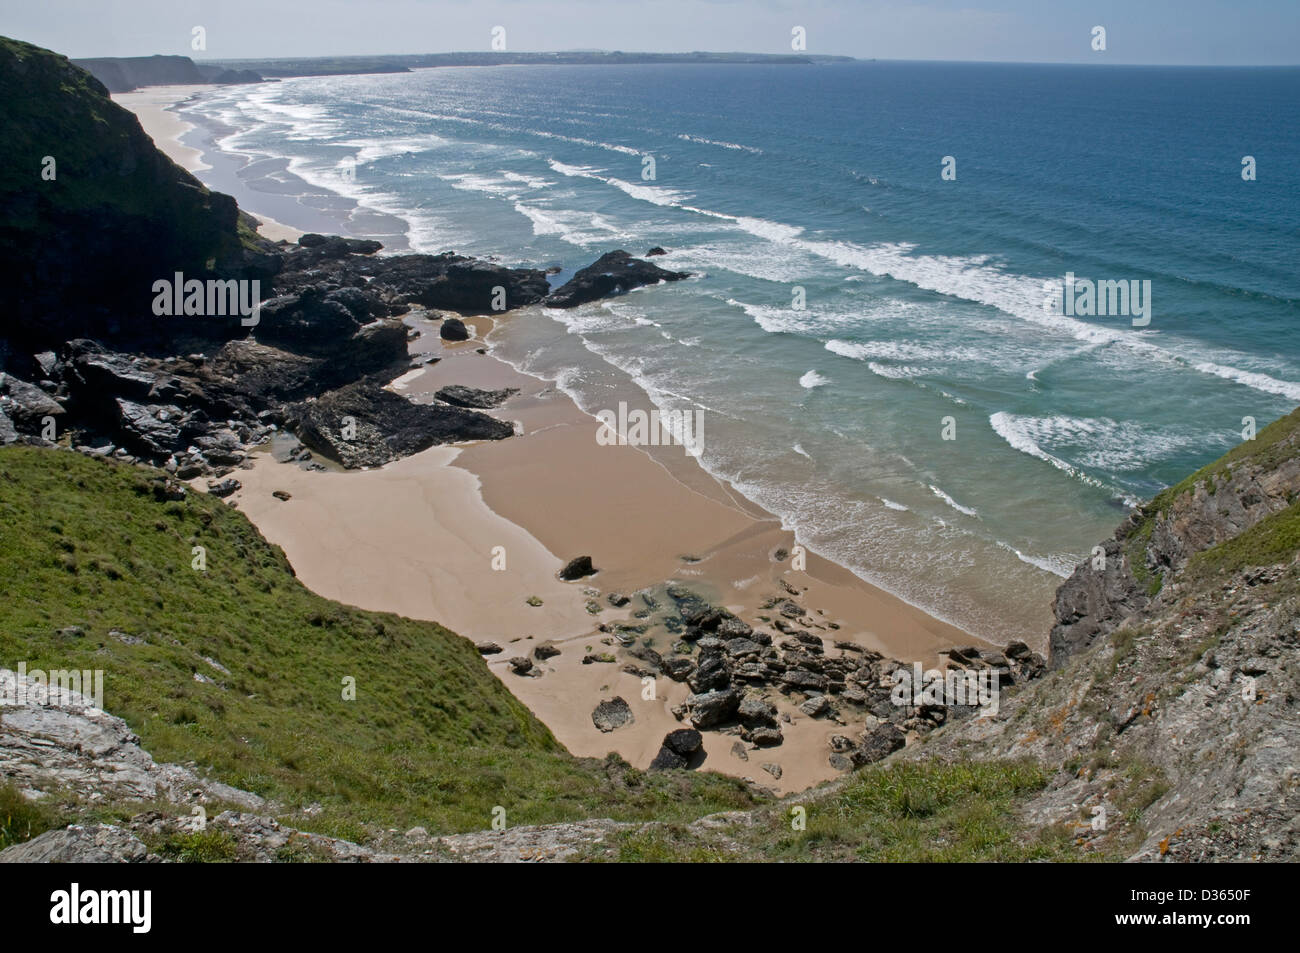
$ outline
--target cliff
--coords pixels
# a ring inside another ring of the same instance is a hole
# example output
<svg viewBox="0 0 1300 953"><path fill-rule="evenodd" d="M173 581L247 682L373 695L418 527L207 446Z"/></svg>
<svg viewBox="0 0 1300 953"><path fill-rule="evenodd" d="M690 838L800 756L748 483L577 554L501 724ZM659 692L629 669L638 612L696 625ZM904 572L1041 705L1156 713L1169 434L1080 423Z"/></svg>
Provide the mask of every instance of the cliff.
<svg viewBox="0 0 1300 953"><path fill-rule="evenodd" d="M64 57L25 43L0 37L0 124L4 129L4 162L0 164L0 295L6 316L0 353L17 346L45 347L73 337L116 333L123 310L148 314L153 281L178 269L198 278L220 271L242 276L242 251L237 204L229 196L212 192L158 151L133 114L112 103L103 84Z"/></svg>

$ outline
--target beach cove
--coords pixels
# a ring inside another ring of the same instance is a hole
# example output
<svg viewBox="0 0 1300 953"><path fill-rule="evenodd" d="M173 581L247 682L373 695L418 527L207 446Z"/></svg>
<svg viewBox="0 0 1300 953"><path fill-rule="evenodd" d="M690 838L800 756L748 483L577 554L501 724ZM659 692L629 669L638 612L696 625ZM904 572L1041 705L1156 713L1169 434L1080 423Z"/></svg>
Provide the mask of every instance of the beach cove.
<svg viewBox="0 0 1300 953"><path fill-rule="evenodd" d="M772 604L795 595L828 643L845 641L890 658L932 664L946 648L988 644L926 613L812 552L796 561L798 542L780 521L704 470L678 446L641 447L600 443L601 423L548 381L523 373L494 353L508 351L521 326L551 319L537 306L494 318L467 318L472 340L455 343L438 338L439 313L414 312L405 320L419 335L410 342L411 355L441 358L401 377L389 387L420 403L449 383L488 390L518 389L493 415L515 424L516 437L456 447L436 447L371 471L308 470L259 453L231 500L288 556L302 582L321 595L365 608L438 621L477 643L497 643L503 651L486 657L490 667L575 755L600 757L613 750L641 769L650 765L666 733L684 727L671 711L691 693L685 683L657 677L650 698L618 626L649 625L640 642L667 657L674 635L632 614L664 601L664 584L678 584L757 626ZM834 720L806 715L784 694L769 693L782 719L783 743L739 757L734 732L704 730L702 767L755 780L783 794L838 775L828 759L832 737L851 729ZM184 128L166 108L166 94L154 90L116 97L136 109L160 148L202 170L203 156L183 152ZM627 701L633 720L609 731L600 731L591 717L599 704L616 696ZM555 574L570 558L590 554L599 572L576 582L561 582ZM655 405L633 389L624 394L629 406L650 409ZM528 674L516 674L517 657L530 660ZM192 90L173 92L178 103Z"/></svg>

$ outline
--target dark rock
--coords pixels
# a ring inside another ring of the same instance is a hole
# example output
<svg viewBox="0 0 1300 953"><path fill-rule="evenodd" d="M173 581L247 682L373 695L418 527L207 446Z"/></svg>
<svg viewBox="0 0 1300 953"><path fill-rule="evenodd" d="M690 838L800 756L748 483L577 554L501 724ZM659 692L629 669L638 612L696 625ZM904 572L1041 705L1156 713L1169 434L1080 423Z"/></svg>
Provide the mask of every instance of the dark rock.
<svg viewBox="0 0 1300 953"><path fill-rule="evenodd" d="M821 692L826 690L827 681L824 676L800 669L794 669L782 673L779 680L786 689L802 691L816 691Z"/></svg>
<svg viewBox="0 0 1300 953"><path fill-rule="evenodd" d="M831 713L832 707L828 698L824 695L816 695L809 698L799 705L799 710L804 714L813 718L819 718L827 715Z"/></svg>
<svg viewBox="0 0 1300 953"><path fill-rule="evenodd" d="M115 401L118 412L118 427L125 443L142 452L158 455L166 455L183 446L182 424L187 420L182 410L174 405L142 405L118 397Z"/></svg>
<svg viewBox="0 0 1300 953"><path fill-rule="evenodd" d="M675 657L663 660L662 670L669 678L679 682L686 681L696 667L694 662L690 658Z"/></svg>
<svg viewBox="0 0 1300 953"><path fill-rule="evenodd" d="M529 674L533 669L533 661L529 658L520 656L511 658L508 664L513 673L521 676Z"/></svg>
<svg viewBox="0 0 1300 953"><path fill-rule="evenodd" d="M370 381L366 380L327 393L315 400L293 405L288 410L290 420L303 443L338 460L346 467L377 466L437 444L484 439L501 439L513 435L513 426L480 412L446 405L419 405ZM353 436L345 436L348 416L356 430Z"/></svg>
<svg viewBox="0 0 1300 953"><path fill-rule="evenodd" d="M65 412L63 406L38 387L6 373L0 373L0 410L18 427L34 432L40 432L45 417L62 417Z"/></svg>
<svg viewBox="0 0 1300 953"><path fill-rule="evenodd" d="M223 498L231 495L242 488L242 484L236 479L231 478L216 482L209 482L208 487L208 492L212 495Z"/></svg>
<svg viewBox="0 0 1300 953"><path fill-rule="evenodd" d="M480 654L485 656L489 655L500 654L503 650L499 644L489 641L476 643L475 648Z"/></svg>
<svg viewBox="0 0 1300 953"><path fill-rule="evenodd" d="M768 747L781 745L784 739L781 730L775 727L761 727L751 730L749 737L750 742L758 747Z"/></svg>
<svg viewBox="0 0 1300 953"><path fill-rule="evenodd" d="M740 703L737 711L737 715L740 722L748 728L777 727L777 711L776 706L762 698L750 695L744 698Z"/></svg>
<svg viewBox="0 0 1300 953"><path fill-rule="evenodd" d="M597 570L593 565L592 556L579 556L569 561L559 572L559 578L565 581L572 581L595 574Z"/></svg>
<svg viewBox="0 0 1300 953"><path fill-rule="evenodd" d="M452 341L462 341L467 340L470 336L469 331L464 322L457 318L452 317L444 320L439 330L439 334L442 339Z"/></svg>
<svg viewBox="0 0 1300 953"><path fill-rule="evenodd" d="M727 687L730 683L730 674L726 664L721 658L715 657L702 661L697 669L688 679L688 683L695 693L706 693Z"/></svg>
<svg viewBox="0 0 1300 953"><path fill-rule="evenodd" d="M748 656L756 656L761 652L763 647L757 643L747 638L734 638L726 643L726 652L732 659L739 659Z"/></svg>
<svg viewBox="0 0 1300 953"><path fill-rule="evenodd" d="M701 749L703 740L701 732L691 729L677 729L667 734L663 740L663 746L688 759Z"/></svg>
<svg viewBox="0 0 1300 953"><path fill-rule="evenodd" d="M752 627L739 618L730 617L719 620L716 630L719 637L725 639L748 638L752 635L753 631Z"/></svg>
<svg viewBox="0 0 1300 953"><path fill-rule="evenodd" d="M483 390L461 385L448 385L437 391L434 396L441 401L463 407L479 409L490 409L498 407L510 397L518 392L518 388L510 388L498 390Z"/></svg>
<svg viewBox="0 0 1300 953"><path fill-rule="evenodd" d="M726 689L694 694L688 697L685 704L690 714L691 724L697 729L709 729L725 723L735 715L740 703L740 695L733 690Z"/></svg>
<svg viewBox="0 0 1300 953"><path fill-rule="evenodd" d="M608 252L591 265L579 270L567 283L546 297L547 307L570 308L602 298L624 293L638 287L663 281L676 281L689 277L689 273L669 271L639 259L635 259L625 251Z"/></svg>
<svg viewBox="0 0 1300 953"><path fill-rule="evenodd" d="M662 746L656 756L649 765L649 770L654 771L684 769L688 767L688 759L673 751L666 746Z"/></svg>
<svg viewBox="0 0 1300 953"><path fill-rule="evenodd" d="M862 743L855 752L853 758L855 766L861 766L879 761L905 746L906 740L902 730L888 722L865 734Z"/></svg>
<svg viewBox="0 0 1300 953"><path fill-rule="evenodd" d="M561 655L561 650L554 646L548 643L539 645L534 649L534 655L537 660L544 660Z"/></svg>
<svg viewBox="0 0 1300 953"><path fill-rule="evenodd" d="M659 246L655 246L647 251L645 257L661 256L667 254L666 250Z"/></svg>

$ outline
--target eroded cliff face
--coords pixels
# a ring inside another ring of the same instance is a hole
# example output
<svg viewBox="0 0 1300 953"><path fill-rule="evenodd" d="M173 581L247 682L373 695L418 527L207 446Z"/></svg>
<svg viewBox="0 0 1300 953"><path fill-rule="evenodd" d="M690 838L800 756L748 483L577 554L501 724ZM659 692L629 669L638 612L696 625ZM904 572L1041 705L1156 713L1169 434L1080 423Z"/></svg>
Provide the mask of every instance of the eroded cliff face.
<svg viewBox="0 0 1300 953"><path fill-rule="evenodd" d="M1300 492L1300 451L1296 412L1266 429L1235 450L1134 511L1101 546L1105 558L1091 557L1080 564L1057 592L1054 607L1056 621L1050 636L1050 667L1058 669L1101 637L1129 622L1140 625L1143 616L1162 611L1169 604L1164 591L1164 580L1184 569L1192 557L1235 538L1264 519L1286 509Z"/></svg>

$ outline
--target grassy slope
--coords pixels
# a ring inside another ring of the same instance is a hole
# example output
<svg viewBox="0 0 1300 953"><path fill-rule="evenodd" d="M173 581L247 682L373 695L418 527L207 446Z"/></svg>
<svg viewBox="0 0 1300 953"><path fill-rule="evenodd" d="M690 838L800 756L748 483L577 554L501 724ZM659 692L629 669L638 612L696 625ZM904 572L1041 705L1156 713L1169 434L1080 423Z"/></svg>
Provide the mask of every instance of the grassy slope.
<svg viewBox="0 0 1300 953"><path fill-rule="evenodd" d="M220 780L274 799L288 810L319 801L324 811L295 825L357 840L378 826L426 825L431 832L485 829L495 805L505 806L509 825L591 817L678 819L753 804L741 783L709 774L646 775L616 761L573 759L488 670L469 642L435 624L349 608L314 595L296 581L282 551L266 542L242 514L214 498L190 492L180 503L157 500L158 471L92 459L68 452L14 446L0 451L0 566L4 566L6 597L0 605L0 665L105 670L105 708L128 722L159 761L195 762ZM206 547L207 572L191 569L193 546ZM356 677L357 700L342 701L342 678ZM146 640L134 646L109 633L113 629ZM60 636L58 629L81 626L85 636ZM214 669L203 657L217 660L230 674ZM196 672L218 684L196 681Z"/></svg>

